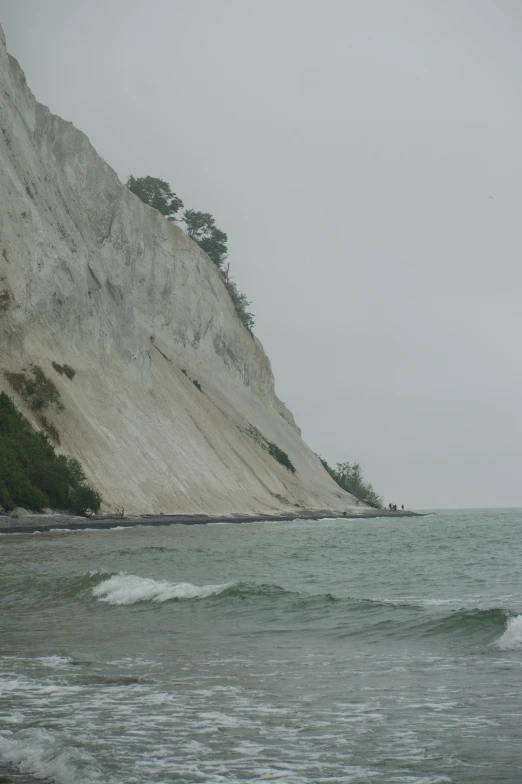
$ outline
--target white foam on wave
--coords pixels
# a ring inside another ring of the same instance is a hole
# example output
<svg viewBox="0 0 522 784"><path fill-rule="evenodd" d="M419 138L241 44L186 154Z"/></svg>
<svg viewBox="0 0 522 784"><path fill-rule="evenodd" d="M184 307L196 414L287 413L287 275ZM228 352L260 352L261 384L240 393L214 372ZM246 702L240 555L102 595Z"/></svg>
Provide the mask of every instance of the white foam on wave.
<svg viewBox="0 0 522 784"><path fill-rule="evenodd" d="M93 588L92 593L98 600L114 605L129 605L145 601L162 602L174 599L199 599L218 594L230 587L233 583L197 586L190 583L171 583L124 573L119 573L105 580Z"/></svg>
<svg viewBox="0 0 522 784"><path fill-rule="evenodd" d="M35 728L16 732L6 731L0 735L0 758L13 765L22 773L28 773L38 779L48 779L61 784L67 784L80 778L85 782L99 780L98 773L94 766L95 760L87 751L76 748L64 748L51 733L45 730Z"/></svg>
<svg viewBox="0 0 522 784"><path fill-rule="evenodd" d="M509 619L504 633L496 643L496 646L502 650L513 650L522 648L522 615L518 615Z"/></svg>

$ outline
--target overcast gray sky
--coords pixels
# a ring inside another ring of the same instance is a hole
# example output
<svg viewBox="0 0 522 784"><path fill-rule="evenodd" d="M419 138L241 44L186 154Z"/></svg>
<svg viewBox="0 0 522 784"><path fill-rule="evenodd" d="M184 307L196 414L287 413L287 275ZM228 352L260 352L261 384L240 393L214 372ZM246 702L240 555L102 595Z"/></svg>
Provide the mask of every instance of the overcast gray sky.
<svg viewBox="0 0 522 784"><path fill-rule="evenodd" d="M333 464L339 460L360 461L366 476L387 499L413 508L522 505L522 309L522 2L515 0L98 0L0 0L0 16L11 52L19 59L37 99L80 128L121 177L148 174L166 179L189 207L214 213L218 226L228 233L232 275L252 301L257 333L272 362L278 394L291 407L309 445Z"/></svg>

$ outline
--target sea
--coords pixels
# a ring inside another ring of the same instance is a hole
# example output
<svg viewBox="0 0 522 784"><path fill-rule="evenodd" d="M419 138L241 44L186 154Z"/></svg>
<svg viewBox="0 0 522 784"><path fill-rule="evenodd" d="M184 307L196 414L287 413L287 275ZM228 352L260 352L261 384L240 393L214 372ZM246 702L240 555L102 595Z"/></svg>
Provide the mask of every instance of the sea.
<svg viewBox="0 0 522 784"><path fill-rule="evenodd" d="M0 536L0 773L14 781L66 784L248 784L443 784L520 784L522 780L522 510L518 509L441 511L417 518L303 521L134 528Z"/></svg>

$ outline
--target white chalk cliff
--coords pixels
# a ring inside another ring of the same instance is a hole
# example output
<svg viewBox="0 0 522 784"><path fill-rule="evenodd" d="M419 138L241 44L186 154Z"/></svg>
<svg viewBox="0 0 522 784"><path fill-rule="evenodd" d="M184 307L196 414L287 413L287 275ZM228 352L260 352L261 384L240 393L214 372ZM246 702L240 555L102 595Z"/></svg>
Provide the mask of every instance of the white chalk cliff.
<svg viewBox="0 0 522 784"><path fill-rule="evenodd" d="M270 364L261 346L242 325L215 266L183 230L138 200L98 155L84 134L36 101L16 60L7 54L4 35L0 27L0 389L11 395L24 415L38 428L38 421L26 403L11 387L4 373L28 371L33 362L57 385L65 409L45 412L60 434L60 450L79 459L93 485L102 493L105 509L125 508L126 512L203 513L272 513L301 508L364 511L365 507L336 486L301 438L292 416L276 396ZM295 466L295 474L283 466L252 435L252 426L287 453ZM52 362L69 365L77 372L72 380L52 369ZM200 382L200 392L190 379Z"/></svg>

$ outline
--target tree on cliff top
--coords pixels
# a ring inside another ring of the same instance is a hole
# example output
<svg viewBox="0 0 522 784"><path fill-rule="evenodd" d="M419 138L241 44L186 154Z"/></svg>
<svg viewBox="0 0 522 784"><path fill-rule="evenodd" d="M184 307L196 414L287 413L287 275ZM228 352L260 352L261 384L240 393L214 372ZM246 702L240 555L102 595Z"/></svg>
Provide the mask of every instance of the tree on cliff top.
<svg viewBox="0 0 522 784"><path fill-rule="evenodd" d="M167 218L172 221L176 220L175 215L184 206L182 201L171 189L168 183L160 179L149 176L138 178L131 175L128 179L126 184L129 189L145 203L162 213Z"/></svg>

